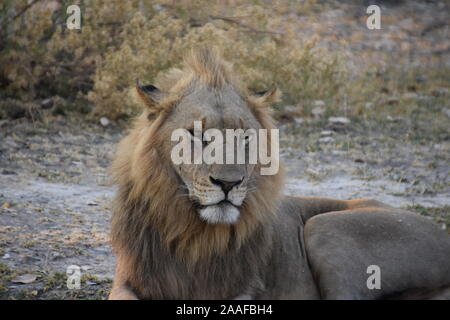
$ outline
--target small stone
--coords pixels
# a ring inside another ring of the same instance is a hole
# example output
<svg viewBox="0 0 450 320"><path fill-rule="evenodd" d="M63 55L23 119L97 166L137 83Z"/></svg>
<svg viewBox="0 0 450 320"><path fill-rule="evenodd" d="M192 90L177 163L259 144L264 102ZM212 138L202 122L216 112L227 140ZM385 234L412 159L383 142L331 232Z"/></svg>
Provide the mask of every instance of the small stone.
<svg viewBox="0 0 450 320"><path fill-rule="evenodd" d="M32 274L23 274L25 275L18 276L11 280L11 282L15 283L19 283L26 284L33 283L38 277L38 275Z"/></svg>
<svg viewBox="0 0 450 320"><path fill-rule="evenodd" d="M327 143L332 142L335 140L331 137L323 137L318 140L320 143Z"/></svg>
<svg viewBox="0 0 450 320"><path fill-rule="evenodd" d="M302 118L294 118L294 121L298 124L303 124L304 123L304 119Z"/></svg>
<svg viewBox="0 0 450 320"><path fill-rule="evenodd" d="M2 257L2 259L9 259L10 258L10 254L4 254Z"/></svg>
<svg viewBox="0 0 450 320"><path fill-rule="evenodd" d="M335 132L328 130L323 130L325 131L321 131L320 134L322 137L330 136Z"/></svg>
<svg viewBox="0 0 450 320"><path fill-rule="evenodd" d="M349 124L350 122L351 121L347 118L343 117L330 117L328 120L329 123L334 124Z"/></svg>
<svg viewBox="0 0 450 320"><path fill-rule="evenodd" d="M110 123L109 119L105 117L101 117L103 118L100 118L100 124L104 127L108 126Z"/></svg>
<svg viewBox="0 0 450 320"><path fill-rule="evenodd" d="M316 100L312 103L317 107L323 107L325 106L325 102L321 100Z"/></svg>
<svg viewBox="0 0 450 320"><path fill-rule="evenodd" d="M314 117L317 118L321 117L324 113L325 112L325 108L320 106L316 106L318 107L313 108L311 112Z"/></svg>
<svg viewBox="0 0 450 320"><path fill-rule="evenodd" d="M63 257L60 253L56 252L52 252L51 254L51 258L52 260L56 260Z"/></svg>
<svg viewBox="0 0 450 320"><path fill-rule="evenodd" d="M446 108L441 111L446 115L446 116L450 118L450 109Z"/></svg>
<svg viewBox="0 0 450 320"><path fill-rule="evenodd" d="M416 93L412 92L407 92L409 93L405 93L403 96L404 98L409 99L417 99L418 95Z"/></svg>
<svg viewBox="0 0 450 320"><path fill-rule="evenodd" d="M400 122L404 120L404 118L400 117L393 117L388 115L387 117L386 117L388 121L395 122Z"/></svg>
<svg viewBox="0 0 450 320"><path fill-rule="evenodd" d="M425 76L423 75L418 75L415 77L415 81L421 83L421 82L425 82L427 80Z"/></svg>
<svg viewBox="0 0 450 320"><path fill-rule="evenodd" d="M283 109L283 111L287 112L291 112L294 113L298 111L298 107L291 105L287 105L289 106L285 106Z"/></svg>
<svg viewBox="0 0 450 320"><path fill-rule="evenodd" d="M53 99L49 98L44 100L43 100L40 105L42 109L50 109L53 105L54 104Z"/></svg>

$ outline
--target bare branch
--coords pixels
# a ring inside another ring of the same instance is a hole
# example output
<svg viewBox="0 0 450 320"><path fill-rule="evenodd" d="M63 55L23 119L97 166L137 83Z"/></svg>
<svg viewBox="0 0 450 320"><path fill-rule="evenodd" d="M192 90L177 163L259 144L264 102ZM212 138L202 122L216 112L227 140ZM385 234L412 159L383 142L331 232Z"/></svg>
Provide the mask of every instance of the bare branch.
<svg viewBox="0 0 450 320"><path fill-rule="evenodd" d="M234 17L217 16L213 15L209 15L209 18L215 20L221 20L230 23L235 24L244 28L249 29L247 30L243 30L241 31L260 33L270 34L277 35L281 35L284 33L273 31L271 31L259 30L250 25L244 23L239 21Z"/></svg>

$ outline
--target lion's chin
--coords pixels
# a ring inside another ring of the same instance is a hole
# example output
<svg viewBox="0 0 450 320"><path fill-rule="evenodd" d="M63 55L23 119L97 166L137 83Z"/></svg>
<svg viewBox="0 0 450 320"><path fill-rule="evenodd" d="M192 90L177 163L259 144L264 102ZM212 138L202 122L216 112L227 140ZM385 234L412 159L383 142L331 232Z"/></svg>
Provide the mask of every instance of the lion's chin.
<svg viewBox="0 0 450 320"><path fill-rule="evenodd" d="M199 210L200 217L204 220L209 223L220 224L220 223L225 224L232 224L238 221L240 213L239 209L229 203L223 202L215 205L210 205L200 209Z"/></svg>

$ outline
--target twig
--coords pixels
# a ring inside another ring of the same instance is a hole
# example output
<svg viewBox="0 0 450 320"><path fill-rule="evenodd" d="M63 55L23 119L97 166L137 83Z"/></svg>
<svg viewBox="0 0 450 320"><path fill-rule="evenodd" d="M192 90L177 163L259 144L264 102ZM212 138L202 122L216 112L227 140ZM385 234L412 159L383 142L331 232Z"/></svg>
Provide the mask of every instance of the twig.
<svg viewBox="0 0 450 320"><path fill-rule="evenodd" d="M38 2L42 0L34 0L25 6L14 16L12 18L10 21L10 22L14 21L22 15L29 9ZM1 24L3 25L6 24L7 20L5 20L5 22Z"/></svg>
<svg viewBox="0 0 450 320"><path fill-rule="evenodd" d="M420 55L444 55L448 53L450 53L450 47L447 48L434 50L425 51L421 51L417 53Z"/></svg>
<svg viewBox="0 0 450 320"><path fill-rule="evenodd" d="M237 20L233 17L227 17L221 16L209 15L209 18L216 20L220 20L238 25L247 29L249 29L247 31L258 33L273 34L278 35L282 35L283 33L273 31L269 31L259 30L247 24L241 22Z"/></svg>
<svg viewBox="0 0 450 320"><path fill-rule="evenodd" d="M432 31L446 26L450 24L446 21L435 21L429 24L425 27L423 29L420 33L421 36L423 36Z"/></svg>
<svg viewBox="0 0 450 320"><path fill-rule="evenodd" d="M27 5L12 18L12 21L16 20L19 17L23 14L30 8L38 2L42 0L35 0L31 2Z"/></svg>

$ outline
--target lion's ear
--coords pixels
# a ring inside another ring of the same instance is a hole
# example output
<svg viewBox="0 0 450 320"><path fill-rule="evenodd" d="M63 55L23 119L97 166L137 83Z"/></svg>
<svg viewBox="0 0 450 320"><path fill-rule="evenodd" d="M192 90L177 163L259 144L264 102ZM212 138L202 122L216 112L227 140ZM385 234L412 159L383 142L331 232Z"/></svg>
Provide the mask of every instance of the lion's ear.
<svg viewBox="0 0 450 320"><path fill-rule="evenodd" d="M150 108L154 108L159 102L162 98L163 94L158 88L153 85L149 84L150 85L144 85L138 80L136 80L136 90L138 94L138 95L146 106Z"/></svg>
<svg viewBox="0 0 450 320"><path fill-rule="evenodd" d="M278 88L274 87L266 91L261 91L256 93L256 100L263 105L270 105L274 103L279 101L281 96L281 92Z"/></svg>

